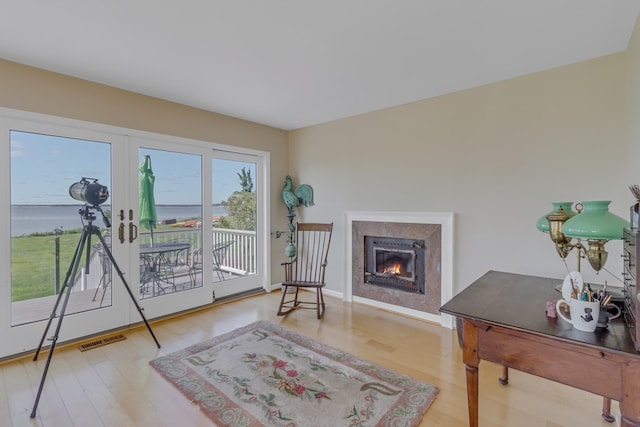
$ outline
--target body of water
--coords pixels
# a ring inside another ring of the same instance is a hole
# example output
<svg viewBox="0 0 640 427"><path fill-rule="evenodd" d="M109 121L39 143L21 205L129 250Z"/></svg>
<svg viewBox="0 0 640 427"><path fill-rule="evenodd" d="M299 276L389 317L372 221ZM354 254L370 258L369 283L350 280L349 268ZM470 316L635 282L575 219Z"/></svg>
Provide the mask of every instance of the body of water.
<svg viewBox="0 0 640 427"><path fill-rule="evenodd" d="M39 232L52 232L56 229L69 230L82 228L83 224L79 212L83 205L11 205L11 236L27 235ZM164 220L173 220L180 221L201 217L201 206L185 205L156 205L158 223ZM223 206L213 205L213 217L227 215L227 209ZM100 227L105 226L101 217L97 212L98 217L94 224ZM111 206L100 206L106 212L110 210Z"/></svg>

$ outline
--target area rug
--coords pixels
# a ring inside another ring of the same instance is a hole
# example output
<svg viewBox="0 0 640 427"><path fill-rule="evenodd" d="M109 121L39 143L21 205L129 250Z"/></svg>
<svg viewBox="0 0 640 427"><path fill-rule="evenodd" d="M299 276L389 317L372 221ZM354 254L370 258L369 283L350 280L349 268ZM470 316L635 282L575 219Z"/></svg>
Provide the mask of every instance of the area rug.
<svg viewBox="0 0 640 427"><path fill-rule="evenodd" d="M289 427L384 426L416 426L438 394L438 388L365 361L347 353L266 321L259 321L225 334L151 361L151 365L193 402L197 403L210 419L218 426L285 426Z"/></svg>

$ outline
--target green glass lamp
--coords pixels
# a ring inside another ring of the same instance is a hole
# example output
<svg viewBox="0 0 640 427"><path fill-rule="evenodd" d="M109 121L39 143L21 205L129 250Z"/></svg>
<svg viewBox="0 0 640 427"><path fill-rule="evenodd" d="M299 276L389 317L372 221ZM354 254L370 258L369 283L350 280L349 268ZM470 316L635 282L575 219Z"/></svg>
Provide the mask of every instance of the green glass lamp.
<svg viewBox="0 0 640 427"><path fill-rule="evenodd" d="M552 202L553 210L539 219L536 225L539 230L543 232L548 233L550 238L555 244L556 249L560 257L564 259L574 247L571 244L571 238L566 237L561 230L564 223L577 214L572 209L572 202Z"/></svg>
<svg viewBox="0 0 640 427"><path fill-rule="evenodd" d="M538 230L542 232L549 233L550 226L549 222L548 215L555 214L559 213L560 209L571 216L575 215L575 213L572 209L573 202L552 202L553 210L550 212L544 215L537 221L536 226Z"/></svg>
<svg viewBox="0 0 640 427"><path fill-rule="evenodd" d="M571 237L592 240L611 240L623 238L623 230L630 225L628 221L608 211L610 201L586 201L581 204L583 204L583 209L581 213L573 217L565 222L562 228L565 235Z"/></svg>
<svg viewBox="0 0 640 427"><path fill-rule="evenodd" d="M580 238L588 241L588 249L581 248L585 251L588 260L594 270L598 271L605 265L607 258L607 253L604 247L607 241L617 239L623 239L623 229L630 226L628 221L608 211L610 201L586 201L582 203L583 207L583 211L569 219L563 224L562 229L563 234L570 238L577 238L580 245Z"/></svg>

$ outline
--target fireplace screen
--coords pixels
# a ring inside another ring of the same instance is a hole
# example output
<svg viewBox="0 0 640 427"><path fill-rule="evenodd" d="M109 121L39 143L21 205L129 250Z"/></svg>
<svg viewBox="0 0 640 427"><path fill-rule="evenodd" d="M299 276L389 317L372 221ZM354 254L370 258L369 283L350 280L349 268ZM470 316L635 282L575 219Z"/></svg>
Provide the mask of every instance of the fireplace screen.
<svg viewBox="0 0 640 427"><path fill-rule="evenodd" d="M365 236L365 282L374 285L388 287L416 293L424 293L424 257L425 245L424 240L369 236Z"/></svg>

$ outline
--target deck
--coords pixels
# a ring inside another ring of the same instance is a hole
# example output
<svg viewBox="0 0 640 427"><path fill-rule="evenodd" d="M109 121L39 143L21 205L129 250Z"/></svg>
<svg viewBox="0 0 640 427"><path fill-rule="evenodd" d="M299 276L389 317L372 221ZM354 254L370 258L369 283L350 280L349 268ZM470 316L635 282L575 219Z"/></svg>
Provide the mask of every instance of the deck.
<svg viewBox="0 0 640 427"><path fill-rule="evenodd" d="M11 303L11 317L13 326L44 320L50 317L58 295L53 295L45 297L30 299ZM65 315L107 307L111 306L112 296L111 284L107 284L106 289L104 287L85 289L73 290L70 295ZM156 292L156 296L160 296L188 290L197 287L202 287L202 279L194 286L192 279L188 274L175 275L173 284L164 284L161 292ZM223 271L219 275L214 273L213 278L213 283L239 276ZM140 300L153 297L152 292L148 289L140 294ZM136 290L132 288L134 295Z"/></svg>

